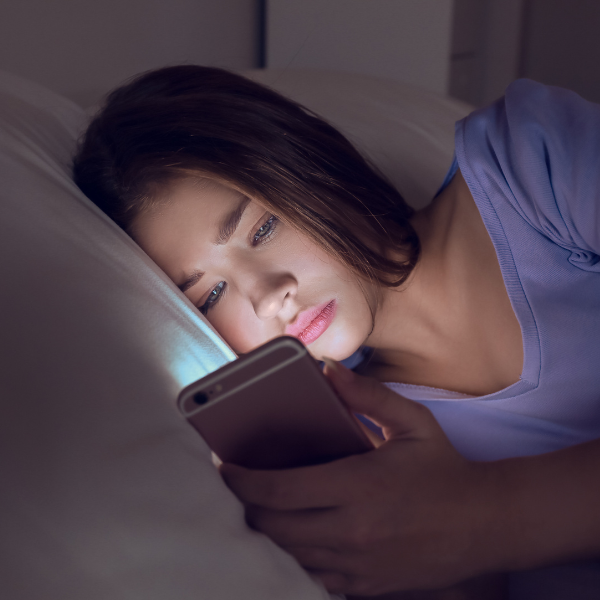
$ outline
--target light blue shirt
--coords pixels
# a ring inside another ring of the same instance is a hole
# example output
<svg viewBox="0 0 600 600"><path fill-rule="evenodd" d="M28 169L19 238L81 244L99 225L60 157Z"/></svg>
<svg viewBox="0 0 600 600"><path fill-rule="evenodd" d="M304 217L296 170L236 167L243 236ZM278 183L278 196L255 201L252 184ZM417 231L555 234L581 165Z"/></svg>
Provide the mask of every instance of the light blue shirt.
<svg viewBox="0 0 600 600"><path fill-rule="evenodd" d="M488 460L542 453L600 437L600 106L586 101L573 92L520 79L508 87L505 97L488 107L474 112L456 124L456 158L445 181L446 185L459 167L471 191L496 250L506 288L523 335L524 369L518 382L498 392L483 397L472 397L423 386L388 384L394 391L429 406L456 448L469 459Z"/></svg>

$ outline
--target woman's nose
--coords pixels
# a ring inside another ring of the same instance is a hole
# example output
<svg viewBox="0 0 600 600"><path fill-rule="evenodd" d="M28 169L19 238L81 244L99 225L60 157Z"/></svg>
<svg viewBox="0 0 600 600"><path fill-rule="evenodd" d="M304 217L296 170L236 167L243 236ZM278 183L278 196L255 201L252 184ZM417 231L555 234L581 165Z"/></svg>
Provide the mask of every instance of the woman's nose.
<svg viewBox="0 0 600 600"><path fill-rule="evenodd" d="M282 274L277 276L272 276L256 282L256 286L251 295L251 299L256 315L263 320L267 320L277 316L295 296L297 288L297 283L294 277L288 274Z"/></svg>

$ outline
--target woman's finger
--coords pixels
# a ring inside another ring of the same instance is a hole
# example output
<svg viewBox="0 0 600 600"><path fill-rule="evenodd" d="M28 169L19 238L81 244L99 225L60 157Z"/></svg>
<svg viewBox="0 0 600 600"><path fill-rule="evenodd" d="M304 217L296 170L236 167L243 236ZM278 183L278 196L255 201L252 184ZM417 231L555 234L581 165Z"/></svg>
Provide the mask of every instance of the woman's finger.
<svg viewBox="0 0 600 600"><path fill-rule="evenodd" d="M380 600L399 600L404 597L401 593L396 592L382 596L380 591L375 587L371 585L364 578L357 578L350 574L344 572L332 571L313 570L307 569L312 576L320 581L330 594L341 594L334 598L341 598L349 600L376 600L375 596ZM452 600L462 600L463 597L453 596ZM408 598L412 600L412 595Z"/></svg>
<svg viewBox="0 0 600 600"><path fill-rule="evenodd" d="M429 437L439 430L439 426L430 411L421 404L407 399L394 392L373 378L359 375L349 370L340 363L324 357L325 365L325 373L332 383L340 397L352 411L365 415L382 428L386 439L410 438L415 439L421 439Z"/></svg>
<svg viewBox="0 0 600 600"><path fill-rule="evenodd" d="M348 578L344 573L306 569L312 577L320 581L330 594L345 594L345 592L348 588Z"/></svg>
<svg viewBox="0 0 600 600"><path fill-rule="evenodd" d="M292 511L277 511L266 509L249 504L246 508L246 520L251 527L267 535L280 546L289 547L316 547L334 550L339 543L339 530L336 526L335 509Z"/></svg>
<svg viewBox="0 0 600 600"><path fill-rule="evenodd" d="M328 548L297 546L284 546L283 548L297 560L303 568L309 571L318 572L327 572L344 573L346 569L344 557L336 551Z"/></svg>
<svg viewBox="0 0 600 600"><path fill-rule="evenodd" d="M352 467L342 463L355 457L344 459L321 465L280 470L253 470L228 463L222 464L219 468L225 482L235 495L246 504L253 504L275 510L285 510L320 509L338 506L344 502L345 481Z"/></svg>

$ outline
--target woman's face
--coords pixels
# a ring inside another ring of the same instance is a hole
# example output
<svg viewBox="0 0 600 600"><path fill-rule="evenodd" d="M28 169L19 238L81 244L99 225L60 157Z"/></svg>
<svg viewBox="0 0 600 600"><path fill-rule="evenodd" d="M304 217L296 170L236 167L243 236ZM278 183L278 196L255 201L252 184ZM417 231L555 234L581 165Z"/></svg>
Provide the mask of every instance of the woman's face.
<svg viewBox="0 0 600 600"><path fill-rule="evenodd" d="M343 265L257 203L237 192L214 182L186 180L178 183L156 206L135 218L132 233L137 242L201 311L227 342L238 353L245 353L271 339L284 334L292 335L302 340L316 359L328 356L339 360L346 358L365 342L372 328L370 305L375 306L376 290L366 285L361 288L357 277Z"/></svg>

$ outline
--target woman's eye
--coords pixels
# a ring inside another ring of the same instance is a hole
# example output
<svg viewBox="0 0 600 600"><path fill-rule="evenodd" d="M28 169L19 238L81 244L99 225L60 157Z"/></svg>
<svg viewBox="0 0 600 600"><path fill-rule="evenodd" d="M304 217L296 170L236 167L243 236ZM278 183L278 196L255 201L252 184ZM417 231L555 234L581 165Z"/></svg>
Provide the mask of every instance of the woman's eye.
<svg viewBox="0 0 600 600"><path fill-rule="evenodd" d="M214 307L214 306L221 298L224 294L226 282L221 282L210 291L207 299L204 303L199 309L202 314L206 314L210 308Z"/></svg>
<svg viewBox="0 0 600 600"><path fill-rule="evenodd" d="M258 228L253 237L253 245L264 242L273 235L277 226L278 218L273 214L269 219Z"/></svg>

